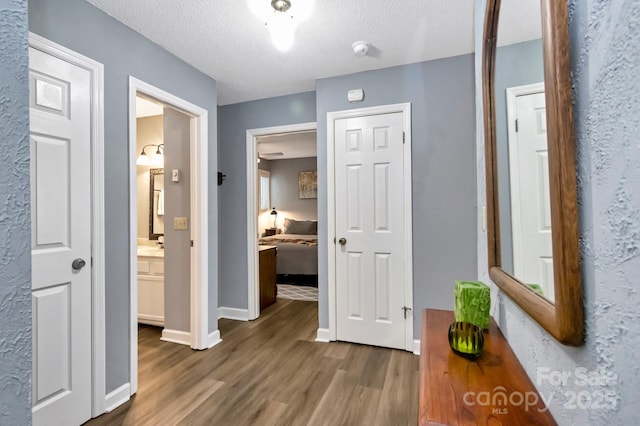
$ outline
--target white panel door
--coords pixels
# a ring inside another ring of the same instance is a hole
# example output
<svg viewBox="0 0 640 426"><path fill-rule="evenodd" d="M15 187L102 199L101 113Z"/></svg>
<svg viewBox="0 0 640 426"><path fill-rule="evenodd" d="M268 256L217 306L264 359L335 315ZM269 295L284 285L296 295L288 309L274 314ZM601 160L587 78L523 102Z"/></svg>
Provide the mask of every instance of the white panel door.
<svg viewBox="0 0 640 426"><path fill-rule="evenodd" d="M75 425L83 423L91 417L91 262L90 121L90 72L30 47L30 123L32 234L32 307L33 361L32 396L34 425Z"/></svg>
<svg viewBox="0 0 640 426"><path fill-rule="evenodd" d="M516 96L515 107L516 118L518 121L516 143L509 146L513 151L511 164L512 172L512 208L514 259L514 275L527 284L538 284L542 287L545 297L553 301L554 297L549 178L545 99L545 92Z"/></svg>
<svg viewBox="0 0 640 426"><path fill-rule="evenodd" d="M337 340L401 349L405 349L404 284L405 257L403 239L404 227L403 172L403 113L394 113L335 120L335 162L336 228L337 245L336 256L336 288Z"/></svg>

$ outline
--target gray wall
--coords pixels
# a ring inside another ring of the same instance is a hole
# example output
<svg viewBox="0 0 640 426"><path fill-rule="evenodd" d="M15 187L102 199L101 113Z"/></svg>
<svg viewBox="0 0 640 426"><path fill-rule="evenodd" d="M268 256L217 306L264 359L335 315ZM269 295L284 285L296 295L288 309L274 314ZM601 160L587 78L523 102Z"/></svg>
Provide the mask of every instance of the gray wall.
<svg viewBox="0 0 640 426"><path fill-rule="evenodd" d="M219 215L219 233L220 249L219 294L220 306L247 309L247 233L246 214L247 210L246 179L246 130L251 129L310 122L316 121L316 99L314 91L298 94L223 106L219 107L220 135L218 148L220 171L226 173L227 177L223 185L219 187L220 206Z"/></svg>
<svg viewBox="0 0 640 426"><path fill-rule="evenodd" d="M190 332L190 258L191 250L190 243L191 239L190 234L191 225L190 216L190 117L169 108L164 109L164 139L165 149L164 176L165 198L165 259L164 263L165 329ZM174 217L188 217L188 230L174 230ZM172 182L172 169L178 169L180 174L180 182Z"/></svg>
<svg viewBox="0 0 640 426"><path fill-rule="evenodd" d="M29 152L28 87L27 21L27 2L16 0L0 0L0 425L26 425L31 423L31 369L32 365L31 330L31 252Z"/></svg>
<svg viewBox="0 0 640 426"><path fill-rule="evenodd" d="M128 229L129 225L128 138L128 80L131 75L208 110L210 183L209 188L209 303L210 316L209 333L217 329L217 265L218 261L217 242L217 189L215 174L217 167L217 119L216 82L83 0L31 0L29 4L29 30L104 64L105 181L106 259L105 271L106 325L106 389L109 393L129 380L129 355L130 351L129 254Z"/></svg>
<svg viewBox="0 0 640 426"><path fill-rule="evenodd" d="M640 3L634 0L570 0L571 17L569 27L574 97L574 116L576 135L582 271L586 320L586 343L580 348L565 347L553 339L505 296L493 294L500 327L535 385L537 367L571 374L567 386L557 387L545 381L537 387L546 397L551 398L550 409L559 424L619 425L636 424L638 417L637 405L640 374L636 350L640 345L639 306L640 300L637 283L640 270L640 152L638 146L638 129L640 125L640 57L637 53L640 42ZM609 393L617 399L615 409L565 409L570 392L586 392L594 398L596 392ZM575 370L580 367L614 376L614 381L603 386L580 386L575 383ZM476 48L480 51L485 0L476 0ZM486 234L481 234L478 243L478 271L481 278L486 277ZM483 179L484 160L478 156L479 181ZM482 153L483 137L478 132L478 153ZM476 68L477 83L481 81L481 68ZM484 194L479 192L478 197L483 203Z"/></svg>
<svg viewBox="0 0 640 426"><path fill-rule="evenodd" d="M317 220L317 199L300 199L298 188L298 172L303 171L312 171L317 170L316 164L317 162L316 157L305 158L276 160L270 162L271 170L271 204L277 208L278 213L277 228L282 228L284 222L284 218L289 218L299 220Z"/></svg>
<svg viewBox="0 0 640 426"><path fill-rule="evenodd" d="M137 166L137 201L138 239L149 239L149 214L150 196L149 192L150 188L150 174L149 170L154 167L144 166ZM137 133L137 151L138 155L146 144L163 144L163 115L138 118L136 127ZM155 152L154 147L148 147L145 151L150 158Z"/></svg>
<svg viewBox="0 0 640 426"><path fill-rule="evenodd" d="M414 311L414 335L419 337L421 308L452 309L454 280L473 279L476 275L475 173L473 54L327 79L317 80L318 151L319 277L319 305L320 327L328 328L327 271L327 199L326 112L405 102L412 102L412 158ZM365 99L363 103L351 104L347 101L347 90L357 88L365 89Z"/></svg>
<svg viewBox="0 0 640 426"><path fill-rule="evenodd" d="M497 51L495 80L496 94L496 125L498 173L498 188L500 203L500 221L502 265L505 270L513 272L513 255L509 161L506 92L507 88L542 82L544 78L542 58L542 44L540 39L536 40L499 47Z"/></svg>

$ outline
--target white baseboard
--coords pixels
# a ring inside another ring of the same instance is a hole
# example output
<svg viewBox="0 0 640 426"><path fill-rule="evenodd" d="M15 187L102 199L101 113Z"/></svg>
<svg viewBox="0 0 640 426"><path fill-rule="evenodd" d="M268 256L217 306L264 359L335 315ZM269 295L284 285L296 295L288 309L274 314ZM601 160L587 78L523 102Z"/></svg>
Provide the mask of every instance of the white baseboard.
<svg viewBox="0 0 640 426"><path fill-rule="evenodd" d="M317 332L317 336L315 340L315 341L320 342L329 342L331 341L330 330L328 329L322 328L318 328Z"/></svg>
<svg viewBox="0 0 640 426"><path fill-rule="evenodd" d="M420 355L420 347L421 343L420 339L414 339L413 344L414 348L413 349L413 354L418 355Z"/></svg>
<svg viewBox="0 0 640 426"><path fill-rule="evenodd" d="M139 323L146 324L159 327L164 327L164 316L147 315L143 314L138 314L138 321Z"/></svg>
<svg viewBox="0 0 640 426"><path fill-rule="evenodd" d="M163 329L162 334L161 340L163 341L191 346L191 336L190 332L180 331L177 330Z"/></svg>
<svg viewBox="0 0 640 426"><path fill-rule="evenodd" d="M129 400L131 395L130 383L126 383L119 387L105 396L105 412L108 413L114 410Z"/></svg>
<svg viewBox="0 0 640 426"><path fill-rule="evenodd" d="M220 332L221 331L217 330L208 335L206 344L206 348L209 349L223 341L222 340L220 336Z"/></svg>
<svg viewBox="0 0 640 426"><path fill-rule="evenodd" d="M223 318L227 319L243 321L249 321L249 313L248 309L243 309L224 307L218 307L218 317L219 319Z"/></svg>

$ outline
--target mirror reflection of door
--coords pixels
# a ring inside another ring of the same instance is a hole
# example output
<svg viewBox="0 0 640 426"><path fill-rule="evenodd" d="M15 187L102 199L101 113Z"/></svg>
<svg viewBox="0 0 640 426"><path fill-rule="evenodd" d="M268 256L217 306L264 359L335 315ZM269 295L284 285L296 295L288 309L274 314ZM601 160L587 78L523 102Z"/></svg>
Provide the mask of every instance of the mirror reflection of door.
<svg viewBox="0 0 640 426"><path fill-rule="evenodd" d="M516 2L501 2L501 17L508 16L514 18L507 21L501 18L498 30L495 71L495 85L497 181L499 208L500 265L503 270L550 301L554 301L554 285L551 235L549 178L546 139L545 94L540 2L536 0L527 0ZM516 118L518 123L516 132Z"/></svg>
<svg viewBox="0 0 640 426"><path fill-rule="evenodd" d="M554 298L550 203L546 117L544 83L506 89L509 136L509 157L513 259L513 274L536 291L553 302Z"/></svg>

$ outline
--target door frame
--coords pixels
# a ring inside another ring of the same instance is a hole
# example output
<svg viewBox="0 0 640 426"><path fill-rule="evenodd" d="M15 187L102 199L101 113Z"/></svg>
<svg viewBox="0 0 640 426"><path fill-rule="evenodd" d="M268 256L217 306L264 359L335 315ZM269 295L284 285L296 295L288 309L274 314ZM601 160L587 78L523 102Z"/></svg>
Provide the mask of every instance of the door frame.
<svg viewBox="0 0 640 426"><path fill-rule="evenodd" d="M136 96L140 94L155 100L190 117L190 232L193 245L191 251L190 270L191 274L190 293L190 347L197 350L208 349L220 341L218 331L208 335L208 244L208 111L189 102L134 77L129 76L129 190L130 226L129 230L130 268L130 338L130 395L137 392L138 355L137 308L137 172L136 160L138 155L137 147Z"/></svg>
<svg viewBox="0 0 640 426"><path fill-rule="evenodd" d="M336 279L336 246L335 242L336 234L335 226L336 222L335 189L335 121L340 119L362 117L399 112L403 114L404 148L403 156L404 166L403 175L404 221L405 265L405 306L409 306L412 310L405 323L405 350L414 352L413 319L415 312L415 308L413 304L413 276L412 211L411 119L411 103L406 103L395 104L331 112L327 113L327 250L328 274L329 340L333 341L337 340Z"/></svg>
<svg viewBox="0 0 640 426"><path fill-rule="evenodd" d="M520 175L518 157L518 135L515 122L516 118L516 104L518 96L525 96L540 93L544 93L545 89L544 82L531 84L507 88L506 93L507 122L508 136L509 162L509 170L511 207L511 217L512 241L522 241L521 232L521 214L520 203L519 180ZM522 252L518 244L512 244L512 251L514 272L522 269Z"/></svg>
<svg viewBox="0 0 640 426"><path fill-rule="evenodd" d="M317 131L317 122L306 122L297 124L251 129L246 130L246 158L247 180L247 271L248 310L247 319L253 320L258 318L260 314L258 251L258 225L257 216L258 208L256 195L258 190L257 143L257 137L280 133L287 133L307 131Z"/></svg>
<svg viewBox="0 0 640 426"><path fill-rule="evenodd" d="M29 46L35 49L90 72L91 97L90 104L91 136L91 269L92 310L91 377L92 400L91 413L93 418L105 412L106 385L105 328L105 233L104 210L104 69L103 64L29 31Z"/></svg>

